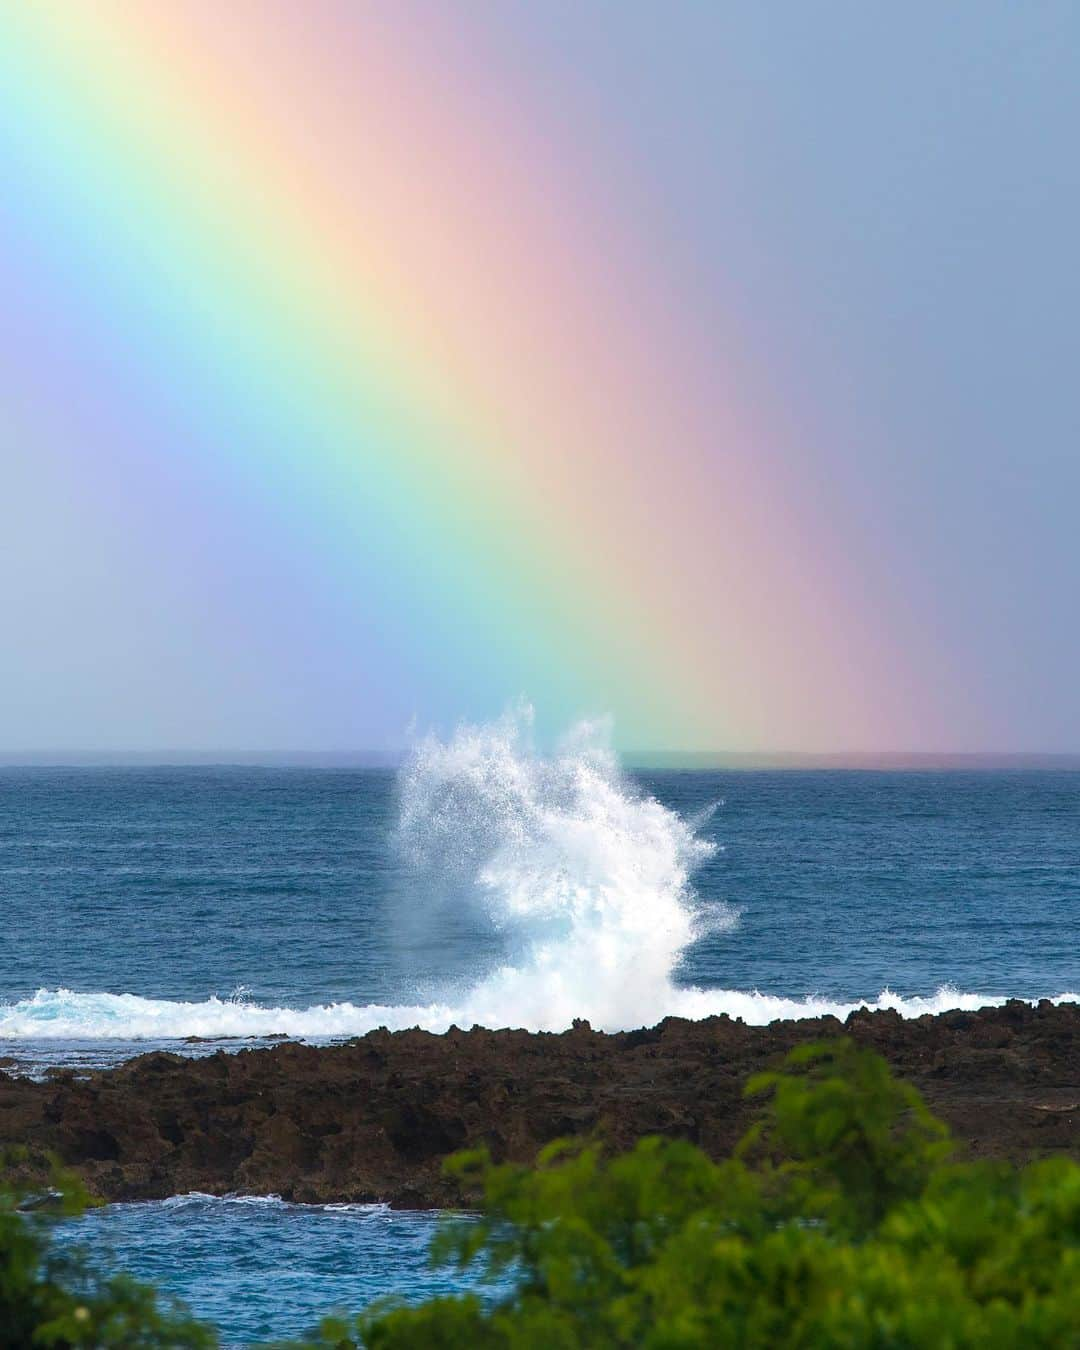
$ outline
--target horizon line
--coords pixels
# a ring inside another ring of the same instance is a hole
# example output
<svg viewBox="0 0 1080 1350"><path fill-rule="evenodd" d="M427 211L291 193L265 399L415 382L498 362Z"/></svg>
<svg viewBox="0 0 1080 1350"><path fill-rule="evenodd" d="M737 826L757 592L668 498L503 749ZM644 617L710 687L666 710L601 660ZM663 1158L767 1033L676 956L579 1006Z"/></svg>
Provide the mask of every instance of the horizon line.
<svg viewBox="0 0 1080 1350"><path fill-rule="evenodd" d="M793 768L849 769L1080 768L1080 751L841 750L837 751L727 750L639 750L618 751L620 761L629 769L714 769ZM0 768L35 767L71 768L108 767L257 767L398 768L406 757L408 750L297 750L189 749L161 748L150 750L73 750L0 750Z"/></svg>

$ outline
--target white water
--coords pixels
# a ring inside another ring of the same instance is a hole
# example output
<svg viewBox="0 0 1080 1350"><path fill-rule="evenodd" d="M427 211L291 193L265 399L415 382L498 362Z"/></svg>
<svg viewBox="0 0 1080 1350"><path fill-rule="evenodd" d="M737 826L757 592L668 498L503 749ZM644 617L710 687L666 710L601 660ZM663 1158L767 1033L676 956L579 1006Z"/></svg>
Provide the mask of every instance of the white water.
<svg viewBox="0 0 1080 1350"><path fill-rule="evenodd" d="M930 998L903 998L885 990L865 1004L777 997L756 992L678 987L672 978L680 956L704 923L691 886L692 873L713 850L690 823L635 789L622 775L601 727L583 724L552 757L539 756L530 746L528 714L519 712L488 727L464 727L446 743L430 737L420 745L401 774L399 842L422 885L445 889L448 884L508 938L515 959L448 1002L390 1006L338 1003L301 1009L263 1007L241 998L187 1002L51 989L0 1008L0 1038L81 1040L105 1038L172 1040L188 1037L263 1037L278 1034L317 1040L362 1034L375 1028L519 1027L559 1032L581 1017L598 1029L615 1030L651 1025L670 1014L695 1019L722 1012L750 1023L831 1014L843 1018L858 1007L895 1009L906 1017L1004 1001L944 987ZM735 910L713 907L708 916L710 927L731 927L739 920Z"/></svg>
<svg viewBox="0 0 1080 1350"><path fill-rule="evenodd" d="M294 1038L318 1041L361 1035L380 1026L397 1030L418 1027L439 1033L455 1026L524 1027L534 1030L564 1030L573 1018L551 1014L540 1018L516 1014L513 1004L500 1006L496 997L499 988L512 988L515 975L490 981L462 1004L358 1005L347 1002L296 1009L240 1004L212 998L200 1003L149 999L127 994L80 993L64 990L40 990L32 997L0 1008L0 1038L12 1041L121 1039L127 1041L172 1041L192 1037L221 1038L261 1038L283 1034ZM960 992L945 985L931 997L902 997L884 989L878 997L859 1002L840 1002L822 998L789 999L753 991L674 989L665 1006L642 1006L640 1014L613 1019L590 998L574 1016L585 1015L596 1029L617 1030L653 1024L668 1015L697 1019L722 1013L756 1026L780 1019L812 1018L830 1014L842 1019L855 1009L894 1009L907 1018L957 1009L971 1010L1004 1003L1004 998ZM1062 993L1053 1002L1078 1002L1080 994Z"/></svg>

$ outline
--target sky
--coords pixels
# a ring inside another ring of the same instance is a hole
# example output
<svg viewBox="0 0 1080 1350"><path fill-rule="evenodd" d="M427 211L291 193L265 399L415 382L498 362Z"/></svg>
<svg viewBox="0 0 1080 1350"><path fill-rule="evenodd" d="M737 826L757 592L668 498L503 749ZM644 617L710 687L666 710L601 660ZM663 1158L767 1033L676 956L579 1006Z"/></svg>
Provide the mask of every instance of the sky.
<svg viewBox="0 0 1080 1350"><path fill-rule="evenodd" d="M45 0L0 15L0 292L0 609L0 751L392 751L417 731L485 719L526 698L548 740L578 717L611 717L617 745L634 751L1079 752L1080 390L1076 377L1080 218L1080 10L1070 3L631 3L400 3Z"/></svg>

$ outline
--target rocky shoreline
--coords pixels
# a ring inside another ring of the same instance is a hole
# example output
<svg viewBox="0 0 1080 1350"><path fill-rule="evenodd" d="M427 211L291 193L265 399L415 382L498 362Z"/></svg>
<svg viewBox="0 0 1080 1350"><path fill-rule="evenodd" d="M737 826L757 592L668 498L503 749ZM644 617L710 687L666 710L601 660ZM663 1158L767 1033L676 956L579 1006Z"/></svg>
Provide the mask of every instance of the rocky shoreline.
<svg viewBox="0 0 1080 1350"><path fill-rule="evenodd" d="M964 1156L1023 1159L1080 1150L1080 1006L1010 1002L1002 1007L904 1020L890 1011L752 1026L723 1017L692 1022L669 1018L654 1028L605 1036L580 1023L560 1036L519 1031L375 1032L345 1044L321 1048L295 1043L196 1058L149 1053L113 1069L82 1075L57 1070L41 1083L0 1073L0 1145L27 1145L33 1162L51 1151L79 1173L95 1193L110 1201L160 1198L183 1192L271 1194L302 1202L385 1201L400 1207L440 1207L467 1201L442 1174L442 1160L457 1149L485 1144L497 1159L530 1160L544 1143L561 1136L594 1131L620 1148L651 1132L686 1138L718 1157L729 1153L757 1109L741 1095L747 1078L799 1043L846 1034L882 1053L952 1127Z"/></svg>

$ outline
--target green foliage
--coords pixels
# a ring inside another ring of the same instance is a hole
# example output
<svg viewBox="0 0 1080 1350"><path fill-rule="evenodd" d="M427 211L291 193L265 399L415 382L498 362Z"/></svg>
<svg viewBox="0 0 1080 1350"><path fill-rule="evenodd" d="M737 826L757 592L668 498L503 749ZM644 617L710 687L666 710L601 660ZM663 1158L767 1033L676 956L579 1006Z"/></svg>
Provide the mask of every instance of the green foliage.
<svg viewBox="0 0 1080 1350"><path fill-rule="evenodd" d="M153 1290L125 1276L102 1277L90 1271L78 1255L57 1252L49 1243L48 1225L56 1215L79 1214L89 1200L76 1178L54 1169L49 1193L31 1198L14 1180L22 1158L10 1151L0 1157L0 1350L31 1350L32 1346L68 1350L78 1347L109 1348L120 1347L144 1350L196 1350L218 1344L212 1332L191 1321L178 1309L162 1308Z"/></svg>
<svg viewBox="0 0 1080 1350"><path fill-rule="evenodd" d="M747 1096L772 1092L771 1110L750 1131L737 1150L742 1158L764 1149L778 1162L778 1198L786 1215L828 1219L832 1229L855 1237L873 1231L899 1202L921 1195L934 1169L953 1151L946 1127L932 1115L914 1087L894 1079L885 1060L874 1053L857 1050L850 1041L801 1046L788 1055L784 1071L759 1074L747 1083Z"/></svg>
<svg viewBox="0 0 1080 1350"><path fill-rule="evenodd" d="M753 1079L747 1091L768 1096L766 1113L730 1161L714 1163L689 1144L648 1138L626 1155L610 1158L596 1143L557 1144L542 1152L535 1168L493 1164L482 1154L462 1154L450 1164L460 1176L483 1187L483 1220L445 1225L432 1257L507 1283L513 1292L483 1300L472 1294L434 1299L416 1308L384 1303L351 1320L327 1323L316 1345L373 1350L580 1350L595 1347L671 1350L730 1347L746 1350L947 1350L1080 1349L1080 1167L1067 1160L1040 1162L1020 1171L1007 1165L951 1164L947 1134L912 1089L893 1080L883 1060L842 1041L795 1051L782 1071Z"/></svg>

